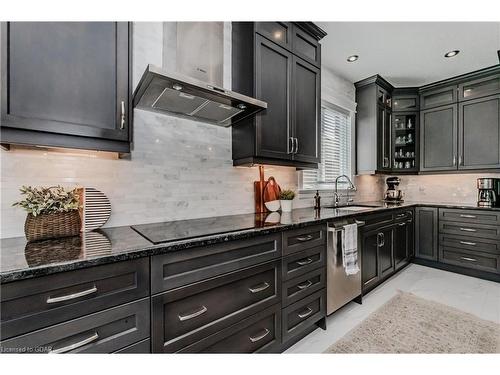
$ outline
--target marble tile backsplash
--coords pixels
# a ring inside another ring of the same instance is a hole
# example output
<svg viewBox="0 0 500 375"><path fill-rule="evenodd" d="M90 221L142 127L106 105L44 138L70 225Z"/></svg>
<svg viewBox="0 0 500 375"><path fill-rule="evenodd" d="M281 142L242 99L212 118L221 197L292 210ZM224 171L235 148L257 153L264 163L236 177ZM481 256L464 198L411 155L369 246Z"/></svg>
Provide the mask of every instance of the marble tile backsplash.
<svg viewBox="0 0 500 375"><path fill-rule="evenodd" d="M500 178L500 173L468 173L466 174L446 174L407 176L407 175L400 176L401 180L400 188L404 193L405 199L411 201L421 201L451 203L458 203L475 204L477 201L477 196L476 179L482 177L489 177ZM378 200L382 198L386 188L385 181L386 176L380 176L357 176L355 182L358 188L356 199L363 200Z"/></svg>
<svg viewBox="0 0 500 375"><path fill-rule="evenodd" d="M245 167L233 168L231 156L231 129L135 110L135 144L130 159L113 160L30 150L1 151L1 238L23 235L25 212L10 205L19 198L19 187L24 184L37 185L92 186L108 194L112 205L112 214L107 226L114 226L221 215L254 212L252 180L258 180L258 169ZM282 187L297 188L296 169L281 167L266 167L266 177L274 175ZM308 206L310 202L297 199L296 206Z"/></svg>

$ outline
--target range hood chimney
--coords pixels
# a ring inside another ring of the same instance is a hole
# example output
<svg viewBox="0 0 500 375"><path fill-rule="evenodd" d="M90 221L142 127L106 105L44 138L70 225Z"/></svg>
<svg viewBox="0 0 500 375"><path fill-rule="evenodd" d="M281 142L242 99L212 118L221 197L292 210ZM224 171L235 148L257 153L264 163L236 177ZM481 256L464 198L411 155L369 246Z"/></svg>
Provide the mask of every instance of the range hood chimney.
<svg viewBox="0 0 500 375"><path fill-rule="evenodd" d="M222 22L181 22L165 24L164 30L164 67L148 65L134 93L133 103L135 108L171 115L190 118L220 126L230 126L267 108L267 103L223 88L224 50L224 26ZM169 51L167 47L175 43L176 48ZM176 62L167 68L165 62L172 61Z"/></svg>

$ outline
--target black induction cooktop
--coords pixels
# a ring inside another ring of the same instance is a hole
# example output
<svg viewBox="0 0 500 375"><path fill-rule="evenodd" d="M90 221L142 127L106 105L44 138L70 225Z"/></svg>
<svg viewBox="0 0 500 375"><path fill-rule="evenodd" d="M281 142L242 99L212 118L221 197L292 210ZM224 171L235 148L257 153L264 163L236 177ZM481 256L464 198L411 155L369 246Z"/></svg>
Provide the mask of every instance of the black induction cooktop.
<svg viewBox="0 0 500 375"><path fill-rule="evenodd" d="M133 229L154 244L181 240L218 234L228 233L238 231L259 227L259 223L254 214L244 214L238 215L223 216L208 218L194 219L146 224L132 226Z"/></svg>

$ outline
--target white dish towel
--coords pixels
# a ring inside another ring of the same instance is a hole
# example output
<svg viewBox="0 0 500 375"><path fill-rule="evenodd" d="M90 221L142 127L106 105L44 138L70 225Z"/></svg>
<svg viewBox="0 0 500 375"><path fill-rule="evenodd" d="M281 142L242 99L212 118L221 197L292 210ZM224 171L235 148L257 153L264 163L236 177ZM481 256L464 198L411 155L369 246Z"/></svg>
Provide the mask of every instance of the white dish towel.
<svg viewBox="0 0 500 375"><path fill-rule="evenodd" d="M357 274L360 270L358 263L357 236L357 224L349 224L344 226L344 230L342 232L342 245L343 265L346 275L353 275Z"/></svg>

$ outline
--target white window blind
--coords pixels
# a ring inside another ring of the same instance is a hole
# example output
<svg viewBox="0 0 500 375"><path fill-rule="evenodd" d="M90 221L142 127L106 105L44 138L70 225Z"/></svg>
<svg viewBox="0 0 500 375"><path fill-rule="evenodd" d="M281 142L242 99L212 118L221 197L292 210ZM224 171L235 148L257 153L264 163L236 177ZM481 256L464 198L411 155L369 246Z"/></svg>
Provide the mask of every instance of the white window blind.
<svg viewBox="0 0 500 375"><path fill-rule="evenodd" d="M328 189L333 187L336 177L343 174L351 177L351 125L350 116L344 112L329 106L323 105L321 109L321 161L318 170L307 170L303 171L302 180L302 188L306 190L309 189ZM343 179L339 181L339 186L346 187L346 181Z"/></svg>

